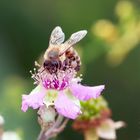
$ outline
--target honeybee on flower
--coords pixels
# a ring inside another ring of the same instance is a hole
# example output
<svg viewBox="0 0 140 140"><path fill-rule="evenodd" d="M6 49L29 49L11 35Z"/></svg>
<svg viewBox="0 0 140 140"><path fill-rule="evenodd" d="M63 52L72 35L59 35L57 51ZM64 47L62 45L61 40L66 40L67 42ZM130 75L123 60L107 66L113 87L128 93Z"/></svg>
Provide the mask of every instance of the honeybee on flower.
<svg viewBox="0 0 140 140"><path fill-rule="evenodd" d="M23 95L22 98L22 111L26 112L29 106L30 107L34 109L39 109L39 113L41 109L45 107L47 109L53 108L56 114L58 114L67 118L74 119L78 117L82 112L81 109L80 100L84 101L88 100L92 98L97 98L101 93L104 89L104 85L94 86L93 87L89 86L85 86L81 85L81 79L80 77L76 77L77 72L80 70L81 63L80 58L78 54L74 48L74 45L82 39L84 38L87 33L87 31L86 30L82 30L75 33L71 35L69 39L65 42L64 41L65 36L62 30L59 26L55 27L51 34L50 40L49 42L49 46L44 55L44 61L42 65L37 64L39 67L39 69L33 73L32 72L32 77L35 81L36 86L35 89L33 89L29 95Z"/></svg>

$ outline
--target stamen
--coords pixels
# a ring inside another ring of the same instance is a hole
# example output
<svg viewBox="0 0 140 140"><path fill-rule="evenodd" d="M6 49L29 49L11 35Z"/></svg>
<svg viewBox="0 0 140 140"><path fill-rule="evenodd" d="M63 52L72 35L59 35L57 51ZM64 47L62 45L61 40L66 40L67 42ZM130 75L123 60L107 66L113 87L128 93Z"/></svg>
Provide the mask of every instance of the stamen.
<svg viewBox="0 0 140 140"><path fill-rule="evenodd" d="M35 66L40 67L42 66L36 61L35 62Z"/></svg>
<svg viewBox="0 0 140 140"><path fill-rule="evenodd" d="M46 70L44 67L40 67L38 70L35 68L33 69L33 73L31 70L30 72L32 76L31 76L34 81L35 81L34 84L38 84L37 85L41 83L43 84L45 88L49 89L53 89L62 90L66 88L71 82L72 80L73 82L73 77L74 79L77 73L74 69L70 68L65 70L66 71L62 70L58 70L57 73L52 73L52 74L47 71Z"/></svg>

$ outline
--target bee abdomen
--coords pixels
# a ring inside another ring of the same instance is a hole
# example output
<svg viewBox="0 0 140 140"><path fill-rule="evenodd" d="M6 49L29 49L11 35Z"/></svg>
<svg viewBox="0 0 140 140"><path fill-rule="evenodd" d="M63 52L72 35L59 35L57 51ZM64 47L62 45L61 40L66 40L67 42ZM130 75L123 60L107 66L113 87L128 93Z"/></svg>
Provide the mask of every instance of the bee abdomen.
<svg viewBox="0 0 140 140"><path fill-rule="evenodd" d="M68 50L65 55L66 55L66 59L64 61L65 65L64 63L64 69L68 68L72 68L76 70L77 71L81 70L80 69L81 63L80 58L75 50Z"/></svg>

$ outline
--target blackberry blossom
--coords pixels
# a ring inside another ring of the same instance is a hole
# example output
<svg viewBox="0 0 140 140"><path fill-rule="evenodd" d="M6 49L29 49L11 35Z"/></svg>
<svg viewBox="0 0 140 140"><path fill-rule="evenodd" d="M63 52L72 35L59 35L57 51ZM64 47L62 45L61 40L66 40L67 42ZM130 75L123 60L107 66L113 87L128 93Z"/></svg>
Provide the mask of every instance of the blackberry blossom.
<svg viewBox="0 0 140 140"><path fill-rule="evenodd" d="M21 106L22 111L26 112L29 107L33 108L34 109L40 109L45 106L45 107L49 109L49 107L54 108L57 114L59 114L67 118L74 119L76 118L82 113L81 108L80 101L86 101L92 98L96 99L101 93L104 89L105 85L93 86L85 86L81 85L81 79L80 77L76 77L77 73L77 67L79 68L80 64L78 59L77 61L71 57L67 58L65 51L69 51L73 45L80 41L86 34L88 32L84 30L75 33L71 35L70 39L64 43L63 44L64 38L64 33L63 33L61 28L60 27L56 27L52 32L50 40L49 47L46 51L44 57L44 59L49 61L51 63L53 55L56 63L57 64L56 56L58 56L59 62L62 65L49 65L48 67L44 67L44 65L39 66L38 70L34 69L34 74L32 71L32 78L33 78L35 82L34 83L36 86L31 92L29 95L23 95L22 98L22 108ZM69 65L65 65L66 60L69 60ZM74 55L78 55L78 54L73 51ZM53 49L57 50L59 51L52 51ZM52 52L48 54L49 53L51 49ZM51 54L51 58L49 58L50 56ZM79 59L79 55L77 58ZM59 56L58 53L60 52Z"/></svg>

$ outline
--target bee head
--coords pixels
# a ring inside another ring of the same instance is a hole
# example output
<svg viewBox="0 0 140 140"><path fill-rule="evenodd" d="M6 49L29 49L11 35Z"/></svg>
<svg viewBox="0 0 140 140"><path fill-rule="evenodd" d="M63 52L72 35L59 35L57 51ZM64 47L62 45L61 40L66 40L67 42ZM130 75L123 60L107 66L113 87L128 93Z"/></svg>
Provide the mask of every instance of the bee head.
<svg viewBox="0 0 140 140"><path fill-rule="evenodd" d="M50 73L54 73L57 72L57 68L58 69L60 65L60 61L54 60L45 60L43 65L45 69L47 69Z"/></svg>

